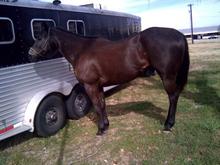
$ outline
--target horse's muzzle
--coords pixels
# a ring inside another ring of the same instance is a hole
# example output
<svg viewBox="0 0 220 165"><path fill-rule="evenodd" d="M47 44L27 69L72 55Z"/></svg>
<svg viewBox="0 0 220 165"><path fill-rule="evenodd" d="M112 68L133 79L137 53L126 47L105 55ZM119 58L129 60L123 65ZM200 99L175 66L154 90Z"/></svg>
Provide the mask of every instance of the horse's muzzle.
<svg viewBox="0 0 220 165"><path fill-rule="evenodd" d="M30 48L28 52L29 55L33 56L37 56L39 53L35 50L36 49Z"/></svg>

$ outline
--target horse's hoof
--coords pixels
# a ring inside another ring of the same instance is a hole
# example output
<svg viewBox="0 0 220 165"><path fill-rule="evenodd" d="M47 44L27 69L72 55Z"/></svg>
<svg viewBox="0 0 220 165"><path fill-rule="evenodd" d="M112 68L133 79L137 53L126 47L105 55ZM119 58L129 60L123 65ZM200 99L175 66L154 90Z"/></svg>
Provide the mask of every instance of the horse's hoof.
<svg viewBox="0 0 220 165"><path fill-rule="evenodd" d="M163 130L163 133L168 134L172 132L172 129L170 128L166 128L166 126Z"/></svg>
<svg viewBox="0 0 220 165"><path fill-rule="evenodd" d="M174 126L174 122L170 123L172 122L165 122L164 129L164 131L172 131L172 127Z"/></svg>
<svg viewBox="0 0 220 165"><path fill-rule="evenodd" d="M106 132L109 128L109 124L105 124L104 132Z"/></svg>
<svg viewBox="0 0 220 165"><path fill-rule="evenodd" d="M172 131L170 130L163 130L163 133L168 134L172 133Z"/></svg>
<svg viewBox="0 0 220 165"><path fill-rule="evenodd" d="M96 134L96 137L99 138L105 137L105 133L101 133L103 134Z"/></svg>
<svg viewBox="0 0 220 165"><path fill-rule="evenodd" d="M99 136L99 137L104 135L105 134L105 130L104 129L102 130L97 130L99 131L95 134L98 136Z"/></svg>
<svg viewBox="0 0 220 165"><path fill-rule="evenodd" d="M97 132L96 135L97 136L102 136L104 133Z"/></svg>

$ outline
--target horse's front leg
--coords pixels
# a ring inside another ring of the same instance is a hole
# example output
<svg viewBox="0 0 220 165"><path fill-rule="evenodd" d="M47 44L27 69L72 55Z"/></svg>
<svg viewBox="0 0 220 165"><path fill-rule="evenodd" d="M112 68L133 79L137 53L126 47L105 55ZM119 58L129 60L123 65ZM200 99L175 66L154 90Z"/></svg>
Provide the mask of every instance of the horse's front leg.
<svg viewBox="0 0 220 165"><path fill-rule="evenodd" d="M84 86L86 91L92 102L96 112L98 119L98 124L97 122L98 128L98 129L97 135L101 135L105 132L104 131L108 129L109 123L107 116L107 114L105 108L105 101L104 96L103 89L98 87L99 86L86 84Z"/></svg>

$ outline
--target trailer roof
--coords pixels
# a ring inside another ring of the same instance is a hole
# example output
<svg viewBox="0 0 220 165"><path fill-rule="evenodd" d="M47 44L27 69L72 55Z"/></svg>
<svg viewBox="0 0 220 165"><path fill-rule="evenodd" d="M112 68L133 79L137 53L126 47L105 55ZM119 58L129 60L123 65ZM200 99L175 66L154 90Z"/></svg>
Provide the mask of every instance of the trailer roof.
<svg viewBox="0 0 220 165"><path fill-rule="evenodd" d="M130 14L119 12L112 11L100 9L98 9L87 7L81 6L67 5L63 4L55 5L53 3L36 1L30 0L21 0L5 2L0 0L0 5L16 6L21 7L33 8L44 9L54 10L69 11L76 12L87 13L103 15L119 16L124 17L128 17L133 18L140 19L140 17Z"/></svg>

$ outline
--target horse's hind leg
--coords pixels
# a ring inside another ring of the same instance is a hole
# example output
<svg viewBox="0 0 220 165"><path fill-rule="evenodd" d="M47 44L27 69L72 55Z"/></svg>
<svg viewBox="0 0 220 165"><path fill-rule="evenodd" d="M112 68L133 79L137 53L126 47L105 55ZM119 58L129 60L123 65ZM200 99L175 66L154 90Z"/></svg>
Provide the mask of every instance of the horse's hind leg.
<svg viewBox="0 0 220 165"><path fill-rule="evenodd" d="M104 131L108 129L109 123L107 116L107 115L105 107L105 101L104 96L103 89L98 87L99 86L93 85L89 85L85 84L84 86L86 90L86 91L90 98L92 102L95 109L96 113L98 117L98 130L97 135L101 135L105 132Z"/></svg>
<svg viewBox="0 0 220 165"><path fill-rule="evenodd" d="M162 79L164 87L168 95L169 99L169 108L167 118L165 122L165 131L170 131L173 126L175 123L175 119L177 104L180 92L181 92L179 87L177 86L176 82L176 78L166 78Z"/></svg>

